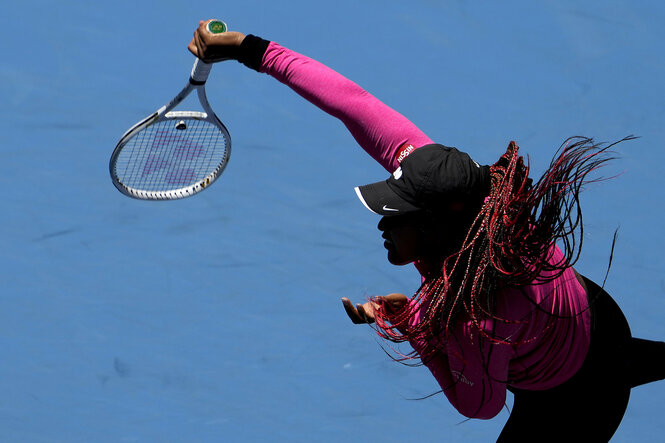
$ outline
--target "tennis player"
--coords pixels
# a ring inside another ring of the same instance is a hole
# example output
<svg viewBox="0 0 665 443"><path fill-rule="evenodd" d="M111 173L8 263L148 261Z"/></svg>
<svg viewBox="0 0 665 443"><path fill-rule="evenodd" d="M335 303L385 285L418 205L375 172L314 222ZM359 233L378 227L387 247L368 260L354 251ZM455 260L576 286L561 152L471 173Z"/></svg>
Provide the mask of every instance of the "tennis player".
<svg viewBox="0 0 665 443"><path fill-rule="evenodd" d="M273 42L236 32L213 35L206 31L202 21L189 45L190 52L208 62L235 59L253 69L272 76L327 113L341 120L362 148L390 173L388 180L355 188L359 199L370 210L382 216L379 223L390 263L397 265L414 263L422 276L421 286L411 298L399 293L376 297L355 306L346 298L342 302L353 323L375 323L380 336L395 342L409 342L415 351L397 360L417 359L428 368L451 403L464 417L488 419L496 416L506 404L507 390L514 394L513 408L498 442L567 441L608 442L622 420L633 387L665 378L665 343L634 338L620 308L601 287L576 272L572 266L580 251L574 235L582 226L577 198L588 174L610 159L607 145L597 145L589 138L573 137L562 144L549 169L537 182L531 178L514 141L493 165L478 165L467 153L434 142L407 119L331 68Z"/></svg>

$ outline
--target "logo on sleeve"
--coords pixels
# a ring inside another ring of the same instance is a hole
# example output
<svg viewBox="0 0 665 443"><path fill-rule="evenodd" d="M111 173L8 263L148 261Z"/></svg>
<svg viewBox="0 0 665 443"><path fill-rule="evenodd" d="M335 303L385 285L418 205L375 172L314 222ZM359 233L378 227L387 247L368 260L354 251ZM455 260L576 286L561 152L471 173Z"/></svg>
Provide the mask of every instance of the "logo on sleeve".
<svg viewBox="0 0 665 443"><path fill-rule="evenodd" d="M416 149L412 144L404 143L399 149L397 153L396 158L397 162L400 163L411 153Z"/></svg>

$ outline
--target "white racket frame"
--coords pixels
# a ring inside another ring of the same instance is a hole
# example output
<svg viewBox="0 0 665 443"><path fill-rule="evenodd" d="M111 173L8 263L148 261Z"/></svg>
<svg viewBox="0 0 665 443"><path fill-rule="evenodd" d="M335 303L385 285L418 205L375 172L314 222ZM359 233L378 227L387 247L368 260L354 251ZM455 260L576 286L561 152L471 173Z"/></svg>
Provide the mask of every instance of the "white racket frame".
<svg viewBox="0 0 665 443"><path fill-rule="evenodd" d="M170 200L183 198L196 194L209 186L221 175L229 160L231 151L231 138L228 130L211 108L205 90L205 85L213 64L204 62L197 58L193 66L188 84L172 100L149 116L132 126L121 138L114 150L109 163L109 171L114 185L120 192L130 197L145 200ZM215 170L196 183L176 189L165 191L148 191L133 188L122 183L116 173L115 167L119 155L126 143L138 133L152 124L167 120L174 120L184 118L192 118L206 121L213 124L219 128L226 140L226 149L223 159ZM196 91L199 101L204 112L196 111L173 111L173 109L183 101L194 90Z"/></svg>

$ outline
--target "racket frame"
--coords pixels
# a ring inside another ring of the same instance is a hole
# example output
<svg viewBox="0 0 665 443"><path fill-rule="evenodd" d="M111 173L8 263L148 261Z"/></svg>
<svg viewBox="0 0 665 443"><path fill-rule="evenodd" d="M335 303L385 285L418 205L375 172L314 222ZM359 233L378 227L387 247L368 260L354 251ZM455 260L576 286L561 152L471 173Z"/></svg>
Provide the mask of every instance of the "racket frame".
<svg viewBox="0 0 665 443"><path fill-rule="evenodd" d="M116 146L109 161L109 169L112 181L116 188L122 193L130 197L145 200L172 200L191 196L210 186L221 174L227 165L231 152L231 138L228 130L211 108L206 94L205 85L212 65L197 58L193 66L189 81L185 86L173 99L153 113L137 123L125 132ZM156 123L169 120L175 120L189 118L206 121L218 127L226 140L226 147L223 159L215 170L197 182L183 187L166 191L152 191L136 189L121 182L115 169L117 160L123 147L139 132ZM181 103L193 92L196 91L203 112L197 111L173 111L173 109Z"/></svg>

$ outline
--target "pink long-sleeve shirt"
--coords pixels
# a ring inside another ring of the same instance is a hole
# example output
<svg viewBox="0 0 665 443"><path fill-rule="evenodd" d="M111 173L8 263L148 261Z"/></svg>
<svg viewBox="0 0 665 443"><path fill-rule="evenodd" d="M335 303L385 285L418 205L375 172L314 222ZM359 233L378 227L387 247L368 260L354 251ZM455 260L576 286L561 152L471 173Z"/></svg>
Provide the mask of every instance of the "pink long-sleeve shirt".
<svg viewBox="0 0 665 443"><path fill-rule="evenodd" d="M424 361L451 403L466 417L490 418L498 414L505 403L507 386L531 390L549 389L566 381L579 370L587 354L590 340L590 316L586 294L570 267L559 277L549 283L504 290L498 295L497 320L487 319L479 327L488 333L509 343L500 344L483 337L478 328L469 321L460 320L453 327L451 340L431 358ZM359 86L319 62L271 42L264 56L260 70L285 84L319 108L343 122L361 147L391 173L399 166L399 162L414 149L432 143L431 139L406 118L368 93ZM422 355L434 344L412 341L413 348ZM550 252L553 264L561 261L562 253L555 245ZM411 320L413 325L421 319L419 311Z"/></svg>
<svg viewBox="0 0 665 443"><path fill-rule="evenodd" d="M329 114L342 121L362 148L387 170L391 173L400 165L398 159L407 155L411 150L434 142L406 118L368 93L359 86L321 63L271 42L264 56L260 71L270 75L291 88L300 95Z"/></svg>

